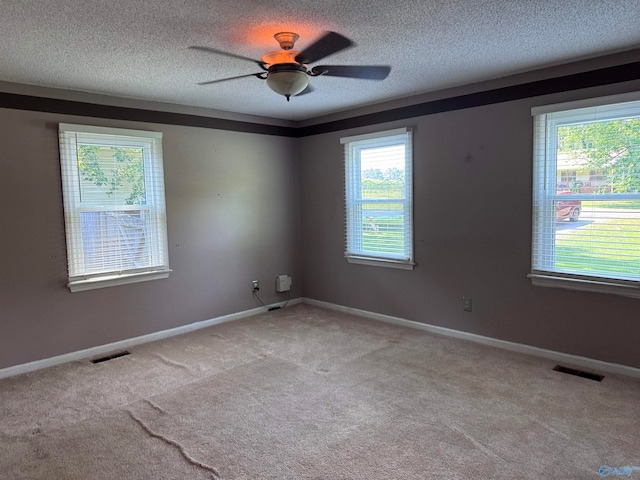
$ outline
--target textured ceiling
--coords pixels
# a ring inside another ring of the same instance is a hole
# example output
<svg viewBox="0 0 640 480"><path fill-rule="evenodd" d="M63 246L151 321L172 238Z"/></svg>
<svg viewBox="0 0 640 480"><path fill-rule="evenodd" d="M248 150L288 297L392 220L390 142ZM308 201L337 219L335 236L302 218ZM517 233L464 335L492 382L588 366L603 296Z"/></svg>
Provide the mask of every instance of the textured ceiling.
<svg viewBox="0 0 640 480"><path fill-rule="evenodd" d="M513 74L574 60L640 47L640 0L393 0L302 0L285 2L270 0L46 0L0 0L0 29L3 38L0 53L0 81L50 87L193 106L292 120L302 120L364 105ZM326 30L332 30L351 38L357 46L320 61L326 64L379 64L393 67L390 76L383 82L325 77L310 78L314 93L287 101L271 91L263 81L253 77L207 86L197 86L198 82L257 72L256 64L186 48L191 45L207 46L258 59L262 54L279 48L272 35L279 31L294 31L301 35L295 49L303 49Z"/></svg>

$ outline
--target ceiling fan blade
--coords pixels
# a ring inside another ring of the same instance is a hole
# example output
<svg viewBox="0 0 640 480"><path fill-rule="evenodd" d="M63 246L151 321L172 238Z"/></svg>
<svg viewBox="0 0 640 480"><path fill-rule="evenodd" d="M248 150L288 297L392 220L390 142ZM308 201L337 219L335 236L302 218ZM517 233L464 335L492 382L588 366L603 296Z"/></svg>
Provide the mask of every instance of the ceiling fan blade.
<svg viewBox="0 0 640 480"><path fill-rule="evenodd" d="M209 81L201 82L197 84L199 85L208 85L238 79L253 76L257 76L255 77L261 78L262 72L258 73L247 74L233 77Z"/></svg>
<svg viewBox="0 0 640 480"><path fill-rule="evenodd" d="M311 70L314 75L332 76L374 80L384 80L390 73L391 67L387 66L369 66L347 65L323 65L314 67Z"/></svg>
<svg viewBox="0 0 640 480"><path fill-rule="evenodd" d="M301 52L295 57L295 61L301 64L307 64L315 62L323 58L338 52L353 45L353 42L347 38L335 32L328 31L326 34L321 37L308 47Z"/></svg>
<svg viewBox="0 0 640 480"><path fill-rule="evenodd" d="M189 46L188 48L193 50L197 50L223 55L229 57L238 59L252 62L257 64L261 66L265 66L265 63L261 61L235 54L213 48L209 47L197 46Z"/></svg>
<svg viewBox="0 0 640 480"><path fill-rule="evenodd" d="M300 96L308 94L314 91L315 90L309 83L306 88L301 92L294 96Z"/></svg>

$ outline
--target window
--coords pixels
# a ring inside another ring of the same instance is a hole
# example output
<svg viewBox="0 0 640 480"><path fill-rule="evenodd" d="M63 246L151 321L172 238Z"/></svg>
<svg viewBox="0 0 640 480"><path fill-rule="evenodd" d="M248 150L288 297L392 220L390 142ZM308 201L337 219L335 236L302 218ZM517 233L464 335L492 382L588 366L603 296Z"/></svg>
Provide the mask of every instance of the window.
<svg viewBox="0 0 640 480"><path fill-rule="evenodd" d="M345 145L346 247L345 256L349 262L409 269L413 269L412 196L412 146L410 129L404 128L379 133L343 138L340 142Z"/></svg>
<svg viewBox="0 0 640 480"><path fill-rule="evenodd" d="M532 270L531 277L534 284L612 293L640 297L640 100L640 94L631 94L579 103L534 108L534 156ZM572 164L589 175L590 186L571 190L561 189L560 166Z"/></svg>
<svg viewBox="0 0 640 480"><path fill-rule="evenodd" d="M170 272L168 262L161 133L65 124L60 124L59 132L68 262L68 284L71 292L167 277Z"/></svg>

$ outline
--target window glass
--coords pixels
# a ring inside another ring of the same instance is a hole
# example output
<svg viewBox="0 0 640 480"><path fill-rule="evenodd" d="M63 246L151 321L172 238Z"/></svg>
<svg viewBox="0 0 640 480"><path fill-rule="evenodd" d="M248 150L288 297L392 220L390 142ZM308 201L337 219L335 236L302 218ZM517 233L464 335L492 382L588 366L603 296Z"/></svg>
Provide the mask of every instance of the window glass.
<svg viewBox="0 0 640 480"><path fill-rule="evenodd" d="M164 278L168 271L166 223L162 161L161 134L157 133L75 125L60 124L60 142L70 287L73 291L155 278Z"/></svg>
<svg viewBox="0 0 640 480"><path fill-rule="evenodd" d="M533 273L550 274L570 280L606 281L624 285L640 281L640 102L627 102L619 104L560 111L537 115L535 124L533 249L532 264Z"/></svg>
<svg viewBox="0 0 640 480"><path fill-rule="evenodd" d="M412 214L412 195L411 174L412 164L410 132L404 129L398 131L385 132L361 137L351 137L342 140L345 145L346 218L346 256L349 261L360 263L379 261L389 267L389 262L413 266Z"/></svg>

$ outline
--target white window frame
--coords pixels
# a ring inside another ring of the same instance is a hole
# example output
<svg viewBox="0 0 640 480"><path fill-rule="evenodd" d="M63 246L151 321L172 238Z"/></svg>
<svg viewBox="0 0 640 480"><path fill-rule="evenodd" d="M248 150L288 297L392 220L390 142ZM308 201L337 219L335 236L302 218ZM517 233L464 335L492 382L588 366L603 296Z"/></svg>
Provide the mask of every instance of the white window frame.
<svg viewBox="0 0 640 480"><path fill-rule="evenodd" d="M61 166L68 262L68 286L71 291L75 292L165 278L169 276L168 250L162 150L162 133L156 132L60 123L59 129ZM151 238L150 244L152 263L145 267L114 272L91 273L85 272L82 233L80 217L83 212L114 211L142 211L151 216L149 234ZM78 143L105 146L142 148L143 154L145 185L152 186L148 189L145 205L123 205L99 207L82 205L81 200L77 154Z"/></svg>
<svg viewBox="0 0 640 480"><path fill-rule="evenodd" d="M571 274L554 271L555 239L555 201L565 198L557 194L556 180L557 170L557 127L564 125L600 120L621 118L621 108L629 109L629 102L640 102L640 91L622 94L531 108L534 119L533 172L532 235L532 269L528 276L535 286L549 287L592 292L605 293L640 298L640 278L636 281L584 275ZM609 194L607 200L640 200L640 194ZM574 194L571 199L580 200L592 200L593 196L589 194ZM640 109L640 104L630 107Z"/></svg>
<svg viewBox="0 0 640 480"><path fill-rule="evenodd" d="M340 138L345 150L345 214L346 218L345 229L346 245L345 258L350 263L412 270L415 266L413 248L413 189L412 180L413 164L412 141L412 131L409 127L367 134ZM360 153L363 149L397 145L405 145L405 193L404 198L391 200L383 199L362 199L361 191L360 164ZM363 203L403 203L405 253L401 256L388 255L380 253L367 252L362 249L363 230L359 212Z"/></svg>

